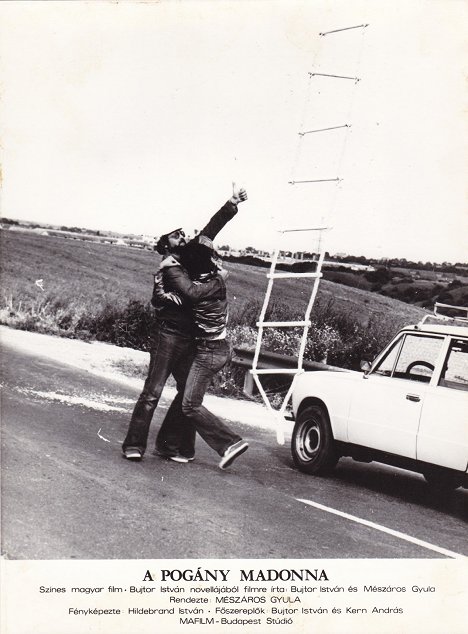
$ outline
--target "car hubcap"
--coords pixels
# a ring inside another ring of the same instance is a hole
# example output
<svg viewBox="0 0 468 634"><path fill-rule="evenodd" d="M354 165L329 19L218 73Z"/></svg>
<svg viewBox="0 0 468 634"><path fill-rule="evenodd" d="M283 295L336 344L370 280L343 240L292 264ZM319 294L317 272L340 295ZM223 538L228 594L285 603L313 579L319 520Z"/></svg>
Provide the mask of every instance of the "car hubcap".
<svg viewBox="0 0 468 634"><path fill-rule="evenodd" d="M321 438L320 430L317 424L308 422L304 424L298 439L298 452L302 460L310 460L314 458L319 450Z"/></svg>

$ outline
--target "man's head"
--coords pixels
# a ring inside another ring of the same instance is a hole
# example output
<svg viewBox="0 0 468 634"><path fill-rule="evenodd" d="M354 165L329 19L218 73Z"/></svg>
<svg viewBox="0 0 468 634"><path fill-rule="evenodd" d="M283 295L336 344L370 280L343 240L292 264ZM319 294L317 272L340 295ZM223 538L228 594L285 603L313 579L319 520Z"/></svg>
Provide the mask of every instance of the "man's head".
<svg viewBox="0 0 468 634"><path fill-rule="evenodd" d="M178 228L169 233L162 235L159 239L156 245L156 250L159 254L163 255L167 255L174 252L178 252L179 249L186 244L185 233L181 228Z"/></svg>
<svg viewBox="0 0 468 634"><path fill-rule="evenodd" d="M204 274L215 273L218 268L215 259L216 253L212 248L194 241L191 241L179 251L181 265L185 268L192 279L195 279Z"/></svg>

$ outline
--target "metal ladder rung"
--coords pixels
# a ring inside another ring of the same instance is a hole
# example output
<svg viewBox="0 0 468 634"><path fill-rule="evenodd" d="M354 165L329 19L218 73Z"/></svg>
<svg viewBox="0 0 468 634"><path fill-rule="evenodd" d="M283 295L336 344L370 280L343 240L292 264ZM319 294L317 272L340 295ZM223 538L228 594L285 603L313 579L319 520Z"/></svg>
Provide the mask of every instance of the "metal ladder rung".
<svg viewBox="0 0 468 634"><path fill-rule="evenodd" d="M441 315L441 316L445 316L438 312L438 309L442 308L446 308L455 310L460 311L464 311L466 312L466 316L465 318L468 318L468 307L446 304L438 302L435 302L434 307L434 315L438 316ZM456 317L456 319L460 319L460 318L460 317ZM463 319L463 317L462 316L461 319Z"/></svg>
<svg viewBox="0 0 468 634"><path fill-rule="evenodd" d="M296 180L287 181L289 182L287 183L293 185L300 184L320 183L335 182L339 182L343 180L343 179L339 177L334 177L336 178L318 179Z"/></svg>
<svg viewBox="0 0 468 634"><path fill-rule="evenodd" d="M322 273L313 272L297 273L290 273L284 272L286 273L271 273L267 274L267 278L272 279L300 278L322 278Z"/></svg>
<svg viewBox="0 0 468 634"><path fill-rule="evenodd" d="M257 327L300 327L311 326L311 321L309 320L307 321L281 321L257 322Z"/></svg>
<svg viewBox="0 0 468 634"><path fill-rule="evenodd" d="M352 126L349 124L344 124L342 125L335 126L329 127L316 129L298 132L299 135L302 136L309 134L324 132L329 131L333 131L339 129L348 128Z"/></svg>
<svg viewBox="0 0 468 634"><path fill-rule="evenodd" d="M281 233L299 232L318 231L325 231L330 230L333 228L330 226L320 226L318 227L297 227L281 229L278 231Z"/></svg>
<svg viewBox="0 0 468 634"><path fill-rule="evenodd" d="M321 32L320 31L319 36L325 36L330 34L334 34L339 32L346 31L353 29L364 28L368 27L370 25L367 23L365 24L364 24L348 27L341 28L332 30L325 32Z"/></svg>
<svg viewBox="0 0 468 634"><path fill-rule="evenodd" d="M356 77L347 76L343 76L334 74L323 73L313 72L309 72L309 76L312 77L317 76L317 77L338 78L350 80L354 80L356 83L360 81L360 78Z"/></svg>
<svg viewBox="0 0 468 634"><path fill-rule="evenodd" d="M291 368L287 369L283 368L277 368L275 369L251 369L249 373L254 374L296 374L304 370L297 368Z"/></svg>

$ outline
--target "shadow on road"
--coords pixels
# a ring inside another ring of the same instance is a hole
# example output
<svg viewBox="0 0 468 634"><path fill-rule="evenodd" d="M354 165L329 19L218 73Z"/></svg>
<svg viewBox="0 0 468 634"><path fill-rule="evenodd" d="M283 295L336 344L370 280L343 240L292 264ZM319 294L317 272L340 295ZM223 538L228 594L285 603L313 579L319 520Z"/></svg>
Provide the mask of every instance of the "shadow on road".
<svg viewBox="0 0 468 634"><path fill-rule="evenodd" d="M295 468L292 459L282 446L271 448L271 459L296 472L299 477L322 481L327 480L335 484L341 484L345 487L358 487L364 491L382 494L403 502L438 511L468 522L468 490L462 488L442 494L438 494L431 489L420 474L395 468L379 463L359 463L347 458L342 458L333 472L326 476L316 476L304 474Z"/></svg>
<svg viewBox="0 0 468 634"><path fill-rule="evenodd" d="M430 488L421 475L411 472L405 472L378 464L364 465L350 461L342 461L333 475L335 480L356 485L371 491L389 495L401 501L440 511L468 522L468 491L460 488L443 494L437 494Z"/></svg>

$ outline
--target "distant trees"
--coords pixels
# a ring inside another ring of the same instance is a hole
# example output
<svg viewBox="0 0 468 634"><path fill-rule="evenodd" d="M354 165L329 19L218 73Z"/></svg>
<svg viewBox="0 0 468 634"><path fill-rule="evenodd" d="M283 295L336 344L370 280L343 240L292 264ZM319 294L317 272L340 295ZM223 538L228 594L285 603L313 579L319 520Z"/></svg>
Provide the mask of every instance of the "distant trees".
<svg viewBox="0 0 468 634"><path fill-rule="evenodd" d="M373 271L369 271L364 274L365 279L373 284L373 290L377 290L377 288L381 288L384 284L388 283L393 277L393 273L387 268L380 267Z"/></svg>
<svg viewBox="0 0 468 634"><path fill-rule="evenodd" d="M18 225L20 224L19 221L7 218L2 218L1 221L3 224L10 225Z"/></svg>

